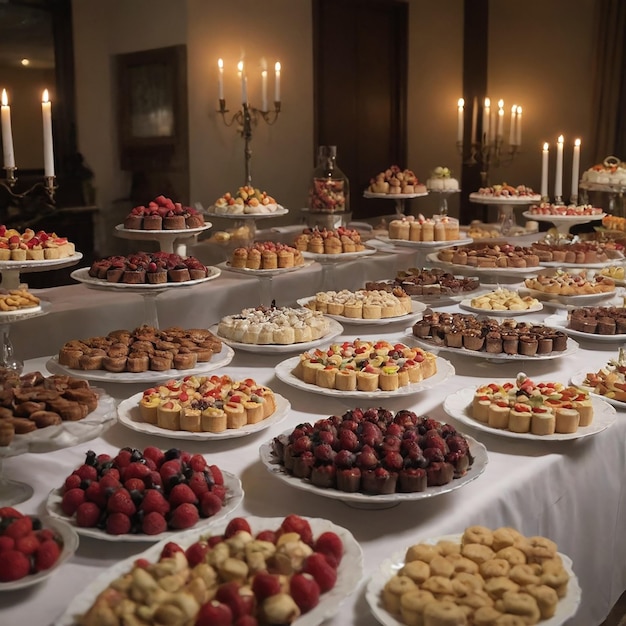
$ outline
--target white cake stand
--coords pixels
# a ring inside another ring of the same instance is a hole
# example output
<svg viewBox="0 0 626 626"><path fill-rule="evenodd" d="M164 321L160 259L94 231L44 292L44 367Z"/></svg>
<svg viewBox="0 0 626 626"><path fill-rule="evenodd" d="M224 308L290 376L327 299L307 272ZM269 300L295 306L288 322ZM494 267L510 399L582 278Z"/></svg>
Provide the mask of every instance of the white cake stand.
<svg viewBox="0 0 626 626"><path fill-rule="evenodd" d="M0 273L2 276L2 288L7 290L18 289L21 283L20 276L23 273L46 271L68 267L77 264L83 257L82 253L76 252L73 256L57 259L36 260L22 261L0 261Z"/></svg>
<svg viewBox="0 0 626 626"><path fill-rule="evenodd" d="M428 191L420 193L406 194L398 194L376 193L365 190L362 197L369 199L382 199L395 201L395 211L397 215L405 215L405 200L428 196L429 192Z"/></svg>
<svg viewBox="0 0 626 626"><path fill-rule="evenodd" d="M540 222L548 222L554 224L560 236L566 237L570 232L571 227L576 225L588 223L593 221L602 220L606 213L602 213L595 215L559 215L535 214L528 211L524 211L523 216L530 220L534 220Z"/></svg>
<svg viewBox="0 0 626 626"><path fill-rule="evenodd" d="M253 242L257 228L256 221L263 220L283 216L289 213L289 210L278 204L276 211L269 213L257 213L225 214L216 212L214 206L209 207L208 211L204 214L212 218L221 218L234 221L234 228L237 229L243 227L247 228L249 233L249 240Z"/></svg>
<svg viewBox="0 0 626 626"><path fill-rule="evenodd" d="M191 228L172 230L158 230L126 229L123 224L116 225L114 234L119 238L142 241L159 241L160 251L170 253L175 253L181 256L186 256L186 249L187 243L195 242L199 234L211 228L212 224L206 221L203 227Z"/></svg>
<svg viewBox="0 0 626 626"><path fill-rule="evenodd" d="M498 219L502 235L507 236L516 225L516 221L514 208L518 206L526 206L539 203L542 197L538 194L530 196L505 197L499 196L488 196L475 192L469 195L469 201L473 203L487 205L494 205L498 207Z"/></svg>

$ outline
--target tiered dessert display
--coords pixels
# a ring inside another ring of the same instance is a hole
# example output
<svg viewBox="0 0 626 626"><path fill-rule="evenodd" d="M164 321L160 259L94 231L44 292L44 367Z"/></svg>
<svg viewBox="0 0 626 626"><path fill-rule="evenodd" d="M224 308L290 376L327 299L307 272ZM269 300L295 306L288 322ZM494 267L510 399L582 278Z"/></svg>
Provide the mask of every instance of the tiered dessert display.
<svg viewBox="0 0 626 626"><path fill-rule="evenodd" d="M507 236L511 230L516 226L516 220L514 210L515 206L523 206L535 204L541 202L541 196L525 185L513 186L504 183L481 188L476 192L471 193L469 197L470 202L485 205L494 205L498 207L498 219L500 226L500 231L503 236Z"/></svg>
<svg viewBox="0 0 626 626"><path fill-rule="evenodd" d="M584 191L596 191L608 193L611 198L611 204L614 205L615 195L621 196L626 188L626 163L617 157L613 156L609 156L599 163L584 171L578 187Z"/></svg>
<svg viewBox="0 0 626 626"><path fill-rule="evenodd" d="M195 241L199 234L211 228L212 224L205 221L203 216L194 208L185 206L161 195L149 202L147 206L139 205L133 208L122 224L118 224L115 228L115 235L121 238L142 241L149 240L158 241L161 251L185 256L187 243Z"/></svg>
<svg viewBox="0 0 626 626"><path fill-rule="evenodd" d="M432 171L431 175L426 182L426 187L429 193L436 193L439 197L439 215L448 215L448 204L447 199L449 195L461 192L459 185L458 180L452 176L451 170L447 167L438 166Z"/></svg>
<svg viewBox="0 0 626 626"><path fill-rule="evenodd" d="M417 177L411 169L403 169L396 165L393 165L383 172L381 172L371 179L370 184L363 194L365 198L386 199L394 201L396 215L405 215L405 203L407 199L412 199L427 196L428 191L425 185L420 183Z"/></svg>
<svg viewBox="0 0 626 626"><path fill-rule="evenodd" d="M530 209L524 212L523 216L530 220L545 222L549 222L554 224L559 234L565 237L570 231L571 227L576 225L585 224L594 221L602 220L606 215L602 209L591 205L557 205L549 203L543 203L531 206Z"/></svg>
<svg viewBox="0 0 626 626"><path fill-rule="evenodd" d="M170 289L194 286L217 278L221 273L218 268L203 265L196 257L184 257L174 253L160 252L151 253L139 252L126 256L113 256L94 261L89 268L82 268L72 272L71 277L92 289L107 290L118 290L141 295L144 299L146 315L145 323L154 327L159 327L156 303L156 296Z"/></svg>

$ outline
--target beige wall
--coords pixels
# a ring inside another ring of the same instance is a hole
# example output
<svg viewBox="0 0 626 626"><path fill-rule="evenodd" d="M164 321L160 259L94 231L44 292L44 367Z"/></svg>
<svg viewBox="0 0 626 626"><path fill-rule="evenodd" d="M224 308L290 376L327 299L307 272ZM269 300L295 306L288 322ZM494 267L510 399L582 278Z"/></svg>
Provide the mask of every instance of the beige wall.
<svg viewBox="0 0 626 626"><path fill-rule="evenodd" d="M226 4L196 0L83 0L73 3L75 39L79 147L96 176L99 203L105 210L128 193L129 177L119 171L116 148L112 62L113 54L186 43L188 48L188 79L190 135L191 199L207 205L219 195L244 183L243 141L234 127L226 128L217 112L217 58L225 59L225 100L230 108L238 104L240 92L235 66L242 56L249 66L249 95L252 105L260 103L260 62L264 56L270 69L276 59L282 61L282 112L275 127L261 122L253 129L252 183L269 191L293 211L289 217L295 221L304 202L313 161L313 96L311 0L232 0ZM589 135L591 46L593 0L580 0L574 10L568 0L529 0L522 5L511 0L491 0L489 92L494 101L502 97L509 106L514 99L523 106L524 131L522 152L511 165L495 170L491 179L539 186L541 143L563 133L568 141L579 135L583 141L582 165L590 166L584 157L585 137ZM408 164L422 180L438 165L447 165L460 177L461 162L456 147L456 102L462 91L462 47L463 1L410 0L410 26L408 116ZM414 204L415 210L427 214L436 208L437 199L429 197ZM566 153L566 173L572 156ZM454 213L458 201L451 202Z"/></svg>

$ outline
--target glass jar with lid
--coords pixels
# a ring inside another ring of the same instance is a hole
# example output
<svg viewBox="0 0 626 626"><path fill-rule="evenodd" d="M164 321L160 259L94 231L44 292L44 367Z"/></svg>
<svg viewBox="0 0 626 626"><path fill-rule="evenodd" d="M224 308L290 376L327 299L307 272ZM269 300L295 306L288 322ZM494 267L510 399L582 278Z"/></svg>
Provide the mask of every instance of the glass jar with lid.
<svg viewBox="0 0 626 626"><path fill-rule="evenodd" d="M336 162L337 146L318 146L318 152L317 165L313 173L308 195L308 208L310 213L349 213L349 181Z"/></svg>

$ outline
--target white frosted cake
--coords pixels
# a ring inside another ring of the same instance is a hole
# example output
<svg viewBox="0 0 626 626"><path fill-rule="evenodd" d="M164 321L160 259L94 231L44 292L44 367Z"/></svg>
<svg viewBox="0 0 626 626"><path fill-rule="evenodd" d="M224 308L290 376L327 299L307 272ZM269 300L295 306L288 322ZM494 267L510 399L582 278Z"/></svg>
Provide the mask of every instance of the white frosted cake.
<svg viewBox="0 0 626 626"><path fill-rule="evenodd" d="M459 184L457 179L451 176L451 170L446 167L438 166L433 171L430 177L426 182L426 186L429 191L459 191Z"/></svg>

